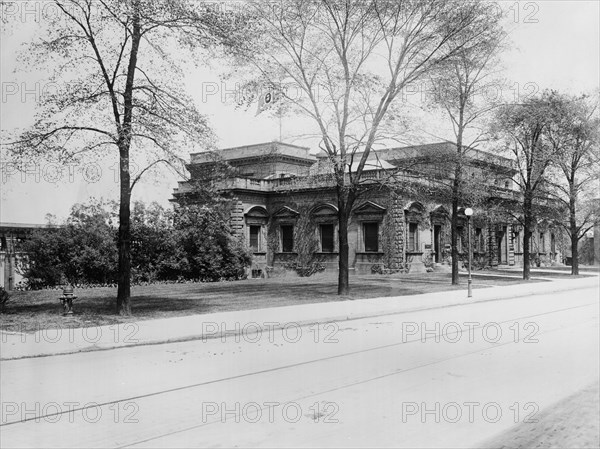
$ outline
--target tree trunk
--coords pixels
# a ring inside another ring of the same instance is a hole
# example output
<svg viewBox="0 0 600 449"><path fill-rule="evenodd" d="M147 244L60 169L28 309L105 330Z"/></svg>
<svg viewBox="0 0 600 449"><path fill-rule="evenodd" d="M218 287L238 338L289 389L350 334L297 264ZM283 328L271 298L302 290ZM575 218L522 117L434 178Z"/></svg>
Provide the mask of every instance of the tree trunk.
<svg viewBox="0 0 600 449"><path fill-rule="evenodd" d="M130 294L130 282L131 266L130 253L131 245L130 212L131 187L130 170L130 148L132 136L133 110L133 94L135 73L137 66L137 57L141 40L140 17L140 5L139 0L135 0L133 4L134 8L131 50L129 59L125 89L123 97L124 108L123 120L120 130L119 142L120 192L119 224L118 241L119 264L117 302L117 313L123 315L131 315Z"/></svg>
<svg viewBox="0 0 600 449"><path fill-rule="evenodd" d="M349 255L348 232L348 228L350 213L352 209L354 199L351 192L347 193L343 192L343 187L338 186L337 190L338 202L338 228L339 256L338 291L338 295L348 295L350 290L349 283Z"/></svg>
<svg viewBox="0 0 600 449"><path fill-rule="evenodd" d="M130 199L131 195L130 188L129 155L128 149L124 149L120 151L120 196L119 219L118 244L118 255L119 259L118 270L117 314L124 315L131 315L130 294L130 274L131 270L130 251L131 241L130 218Z"/></svg>
<svg viewBox="0 0 600 449"><path fill-rule="evenodd" d="M571 275L579 275L578 246L579 241L578 234L576 218L576 206L575 197L571 194L569 205L570 222L569 225L570 230L571 250L572 255L571 262Z"/></svg>
<svg viewBox="0 0 600 449"><path fill-rule="evenodd" d="M452 189L452 206L451 229L451 256L452 272L451 276L453 285L459 285L459 275L458 271L459 267L459 254L457 228L458 230L458 212L460 197L460 192L462 177L462 133L459 131L457 138L457 159L455 167L454 179Z"/></svg>
<svg viewBox="0 0 600 449"><path fill-rule="evenodd" d="M523 205L524 225L523 248L523 280L530 280L530 248L532 217L532 200L531 193L527 192L526 191Z"/></svg>
<svg viewBox="0 0 600 449"><path fill-rule="evenodd" d="M578 239L575 237L571 236L571 250L572 254L571 267L571 275L579 275L579 271L578 250Z"/></svg>
<svg viewBox="0 0 600 449"><path fill-rule="evenodd" d="M458 222L458 198L454 196L454 191L453 194L452 205L451 228L451 259L452 269L451 267L452 275L452 285L459 285L458 262L459 257L457 244L458 242L457 234Z"/></svg>
<svg viewBox="0 0 600 449"><path fill-rule="evenodd" d="M338 295L349 295L349 255L348 232L348 215L340 207L339 214L339 260L338 287Z"/></svg>

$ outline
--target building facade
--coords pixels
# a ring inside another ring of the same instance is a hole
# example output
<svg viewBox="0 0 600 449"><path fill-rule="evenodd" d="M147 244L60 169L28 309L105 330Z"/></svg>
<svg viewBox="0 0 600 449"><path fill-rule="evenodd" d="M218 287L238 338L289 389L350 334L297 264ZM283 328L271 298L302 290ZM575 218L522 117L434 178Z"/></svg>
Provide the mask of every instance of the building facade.
<svg viewBox="0 0 600 449"><path fill-rule="evenodd" d="M213 181L231 200L230 218L233 231L244 240L254 255L249 274L254 277L276 275L290 270L335 271L338 266L338 249L337 197L329 159L324 152L312 155L309 148L276 142L223 149L217 153L193 153L188 167L192 180L180 184L174 192L174 203L195 202L194 185L209 178L216 164L226 164L231 170L228 176ZM450 265L450 205L447 187L453 176L449 162L456 152L453 143L443 142L433 144L392 148L374 152L367 162L363 175L364 189L352 212L349 225L350 269L352 273L411 272ZM476 210L470 222L474 267L512 266L522 264L523 231L514 215L520 196L514 185L515 169L511 160L478 150L468 149L464 176L469 176L477 187L478 206L467 204ZM562 238L551 220L540 219L532 235L531 251L534 264L540 265L561 262ZM463 261L467 259L467 217L459 210L459 251Z"/></svg>

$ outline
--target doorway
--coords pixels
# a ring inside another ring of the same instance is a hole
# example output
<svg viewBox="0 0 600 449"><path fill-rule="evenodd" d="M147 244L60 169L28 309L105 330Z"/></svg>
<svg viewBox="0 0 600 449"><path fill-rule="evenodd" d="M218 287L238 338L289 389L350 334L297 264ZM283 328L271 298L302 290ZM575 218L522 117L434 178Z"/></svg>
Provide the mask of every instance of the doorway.
<svg viewBox="0 0 600 449"><path fill-rule="evenodd" d="M435 259L435 263L441 263L441 256L442 258L441 251L441 225L434 225L434 247Z"/></svg>
<svg viewBox="0 0 600 449"><path fill-rule="evenodd" d="M507 228L508 227L504 226L498 229L496 236L498 264L508 264L508 242L506 237L507 233Z"/></svg>

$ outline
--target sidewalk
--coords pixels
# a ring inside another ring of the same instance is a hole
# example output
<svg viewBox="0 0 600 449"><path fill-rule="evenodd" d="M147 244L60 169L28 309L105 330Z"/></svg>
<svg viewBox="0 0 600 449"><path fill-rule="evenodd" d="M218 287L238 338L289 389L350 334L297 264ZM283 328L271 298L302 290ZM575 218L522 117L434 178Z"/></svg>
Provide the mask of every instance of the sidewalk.
<svg viewBox="0 0 600 449"><path fill-rule="evenodd" d="M473 298L468 298L466 290L441 292L410 296L391 297L302 305L217 313L151 320L107 326L83 328L44 329L28 334L1 331L0 360L53 355L154 344L213 338L219 338L223 335L233 335L243 331L244 335L288 327L309 326L313 324L373 317L489 301L507 299L594 287L599 288L599 276L586 278L554 280L550 282L495 287L473 290Z"/></svg>

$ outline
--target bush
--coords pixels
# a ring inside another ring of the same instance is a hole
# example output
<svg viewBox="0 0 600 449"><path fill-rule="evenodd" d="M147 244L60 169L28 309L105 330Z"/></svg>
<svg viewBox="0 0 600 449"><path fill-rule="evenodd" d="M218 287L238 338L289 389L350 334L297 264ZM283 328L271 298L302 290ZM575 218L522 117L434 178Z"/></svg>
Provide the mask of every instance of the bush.
<svg viewBox="0 0 600 449"><path fill-rule="evenodd" d="M107 207L111 204L96 201L86 205L75 204L66 222L59 227L48 229L40 229L33 232L30 238L22 243L21 250L27 255L19 268L31 289L57 285L67 282L74 284L81 283L108 283L115 282L117 278L117 259L116 232L112 224L115 214Z"/></svg>
<svg viewBox="0 0 600 449"><path fill-rule="evenodd" d="M228 212L224 206L209 207L192 205L181 207L177 212L175 219L174 254L170 261L166 261L162 268L180 272L183 276L189 279L198 278L203 281L211 281L244 279L246 275L246 269L250 264L252 255L241 240L234 236L231 231L228 218Z"/></svg>
<svg viewBox="0 0 600 449"><path fill-rule="evenodd" d="M0 313L4 312L5 306L8 302L10 300L10 296L6 290L5 291L4 287L0 286Z"/></svg>
<svg viewBox="0 0 600 449"><path fill-rule="evenodd" d="M187 206L179 208L176 214L155 203L148 205L136 202L132 206L131 227L132 238L131 255L131 278L132 284L172 281L182 282L188 280L213 281L242 279L246 277L246 267L250 264L251 254L241 241L231 234L228 212L223 205L207 206ZM75 205L68 220L60 227L38 230L32 233L31 238L23 243L22 251L28 256L23 259L20 269L30 290L58 285L68 282L74 285L111 285L117 283L118 263L116 218L115 204L95 201L87 205Z"/></svg>
<svg viewBox="0 0 600 449"><path fill-rule="evenodd" d="M177 279L181 274L172 264L172 256L176 251L177 243L174 238L173 219L173 212L154 202L149 205L139 202L135 202L132 207L131 222L132 245L131 250L132 283L151 282Z"/></svg>
<svg viewBox="0 0 600 449"><path fill-rule="evenodd" d="M289 270L293 270L297 273L299 277L309 277L317 273L325 271L325 265L319 260L316 259L311 261L306 265L302 265L298 262L290 262L285 264L284 267Z"/></svg>

